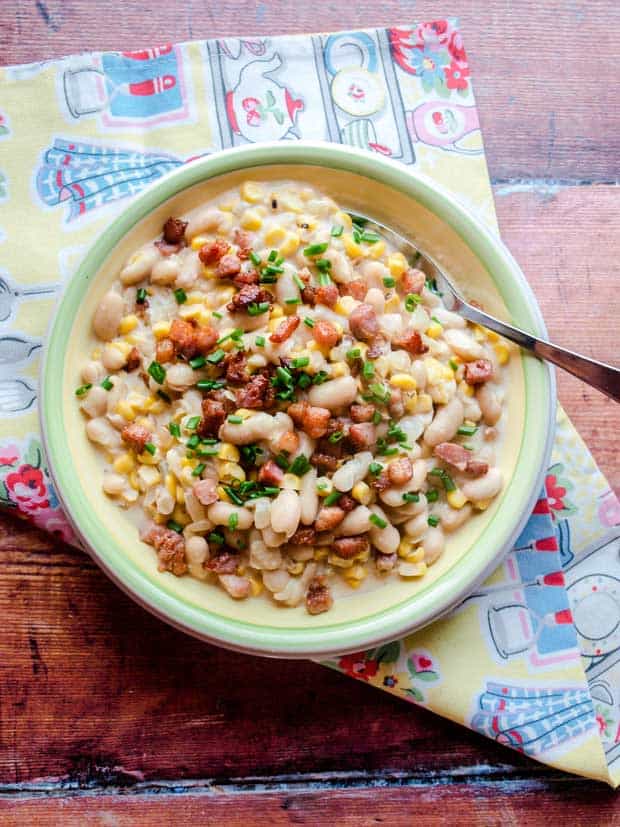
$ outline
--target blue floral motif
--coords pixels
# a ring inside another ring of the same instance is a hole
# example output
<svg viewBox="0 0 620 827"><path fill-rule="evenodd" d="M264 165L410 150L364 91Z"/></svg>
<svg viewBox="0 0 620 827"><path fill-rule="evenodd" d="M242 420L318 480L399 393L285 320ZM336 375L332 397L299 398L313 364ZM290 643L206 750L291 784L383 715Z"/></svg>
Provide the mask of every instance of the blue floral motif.
<svg viewBox="0 0 620 827"><path fill-rule="evenodd" d="M434 89L441 94L449 95L445 81L444 66L450 62L446 51L438 52L425 47L422 49L413 49L410 55L410 60L411 64L415 70L416 75L420 78L424 91L429 92Z"/></svg>

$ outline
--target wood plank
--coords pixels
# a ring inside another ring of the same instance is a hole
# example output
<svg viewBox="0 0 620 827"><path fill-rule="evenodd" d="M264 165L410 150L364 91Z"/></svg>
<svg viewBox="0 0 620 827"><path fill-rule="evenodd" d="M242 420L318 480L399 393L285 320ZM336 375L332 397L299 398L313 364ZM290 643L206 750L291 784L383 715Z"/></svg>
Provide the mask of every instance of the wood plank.
<svg viewBox="0 0 620 827"><path fill-rule="evenodd" d="M543 789L535 782L486 784L460 783L383 788L323 789L308 791L285 790L277 792L228 794L215 792L201 795L106 795L0 801L0 811L4 827L20 827L26 823L44 827L62 823L64 827L81 827L86 822L93 827L133 827L137 822L143 827L187 824L195 821L208 826L224 824L228 827L268 824L278 827L286 825L338 825L342 827L370 827L379 823L407 827L413 823L434 827L458 823L460 827L485 827L517 824L521 827L540 827L542 806L546 824L563 824L569 812L570 825L577 827L593 824L620 825L620 810L616 793L593 783L570 779L551 781Z"/></svg>
<svg viewBox="0 0 620 827"><path fill-rule="evenodd" d="M460 15L465 44L468 50L482 122L491 174L496 179L536 177L607 181L617 179L620 136L616 91L611 67L615 65L620 6L605 0L577 3L572 0L548 0L543 4L530 0L473 0L450 8ZM93 0L39 0L35 3L5 3L0 14L0 39L4 64L26 62L92 49L130 49L163 42L247 34L267 35L402 24L435 19L439 8L434 0L418 0L414 6L406 0L386 0L378 7L374 0L345 4L321 4L319 14L315 5L277 0L257 3L237 0L215 5L207 0L194 0L173 11L168 0L126 3L122 0L108 0L105 15L99 14Z"/></svg>

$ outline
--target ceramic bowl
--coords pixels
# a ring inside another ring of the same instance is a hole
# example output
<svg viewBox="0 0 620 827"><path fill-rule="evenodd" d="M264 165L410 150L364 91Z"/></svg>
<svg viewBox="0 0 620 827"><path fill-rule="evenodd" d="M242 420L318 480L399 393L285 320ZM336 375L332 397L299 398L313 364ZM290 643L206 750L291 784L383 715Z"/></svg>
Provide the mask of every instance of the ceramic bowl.
<svg viewBox="0 0 620 827"><path fill-rule="evenodd" d="M124 260L142 243L157 236L166 217L186 212L245 179L293 178L317 185L347 208L364 213L403 233L436 259L471 298L481 300L492 313L540 336L546 331L536 302L519 268L500 240L450 194L412 169L370 153L325 143L284 142L243 147L200 159L179 168L137 197L102 233L67 286L51 325L42 371L40 417L50 468L62 503L86 549L113 580L142 605L166 621L202 639L245 652L284 657L319 657L364 649L418 629L454 607L495 568L519 534L539 494L551 446L555 398L553 375L549 367L524 352L513 357L508 366L507 435L499 458L506 480L504 491L490 507L449 538L445 553L420 581L389 579L381 585L353 590L326 613L311 617L304 608L284 609L263 598L234 601L218 587L156 571L156 554L140 542L130 518L101 492L102 466L97 452L86 438L83 419L74 396L85 354L96 346L90 323L95 306L116 277Z"/></svg>

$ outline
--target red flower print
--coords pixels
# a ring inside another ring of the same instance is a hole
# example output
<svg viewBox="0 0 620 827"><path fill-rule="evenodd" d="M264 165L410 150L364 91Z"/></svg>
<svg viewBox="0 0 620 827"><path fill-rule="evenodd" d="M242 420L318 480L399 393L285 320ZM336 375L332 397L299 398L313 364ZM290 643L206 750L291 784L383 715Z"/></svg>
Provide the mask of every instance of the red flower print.
<svg viewBox="0 0 620 827"><path fill-rule="evenodd" d="M242 100L242 106L244 110L249 112L255 110L258 105L260 104L259 100L253 97L247 97Z"/></svg>
<svg viewBox="0 0 620 827"><path fill-rule="evenodd" d="M457 62L463 64L467 64L467 59L461 35L459 31L453 31L450 36L448 44L448 49L452 58Z"/></svg>
<svg viewBox="0 0 620 827"><path fill-rule="evenodd" d="M19 456L19 448L14 444L8 444L1 447L0 450L0 466L11 466L16 462Z"/></svg>
<svg viewBox="0 0 620 827"><path fill-rule="evenodd" d="M420 656L418 659L418 666L422 669L427 669L431 667L432 665L432 661L428 658L424 656Z"/></svg>
<svg viewBox="0 0 620 827"><path fill-rule="evenodd" d="M460 65L453 60L449 66L444 68L444 72L446 77L446 84L449 89L466 89L468 85L468 78L470 74L470 70L465 66Z"/></svg>
<svg viewBox="0 0 620 827"><path fill-rule="evenodd" d="M567 492L566 488L557 484L557 479L555 475L549 474L546 478L545 485L550 507L555 510L559 511L565 508L563 500Z"/></svg>
<svg viewBox="0 0 620 827"><path fill-rule="evenodd" d="M18 470L6 476L5 482L10 499L17 505L19 509L27 513L42 508L47 508L49 504L45 482L41 470L28 465L21 465Z"/></svg>
<svg viewBox="0 0 620 827"><path fill-rule="evenodd" d="M605 735L607 728L607 722L604 717L604 716L599 713L596 716L596 720L598 724L599 730L599 735Z"/></svg>
<svg viewBox="0 0 620 827"><path fill-rule="evenodd" d="M426 45L432 48L438 45L444 45L448 42L449 34L449 24L447 20L439 20L423 23L417 27L415 33L417 40L420 45Z"/></svg>
<svg viewBox="0 0 620 827"><path fill-rule="evenodd" d="M378 663L374 660L366 660L365 653L361 652L342 657L339 661L339 667L345 671L349 676L364 680L366 681L377 673L378 669Z"/></svg>

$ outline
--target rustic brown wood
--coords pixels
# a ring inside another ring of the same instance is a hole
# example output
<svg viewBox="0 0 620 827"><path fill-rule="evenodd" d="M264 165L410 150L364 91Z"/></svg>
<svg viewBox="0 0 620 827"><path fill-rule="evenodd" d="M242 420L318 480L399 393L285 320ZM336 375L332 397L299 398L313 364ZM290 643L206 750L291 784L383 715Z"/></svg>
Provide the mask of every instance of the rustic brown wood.
<svg viewBox="0 0 620 827"><path fill-rule="evenodd" d="M502 0L439 4L434 0L394 0L312 4L279 0L213 2L204 0L175 4L162 0L128 3L123 0L108 0L104 15L95 0L23 0L4 4L0 17L0 41L3 64L33 61L91 49L128 49L161 42L247 34L266 35L405 24L458 13L470 59L492 177L497 179L543 177L606 181L617 180L620 149L614 67L620 21L620 6L608 0L591 0L587 3L570 0Z"/></svg>

